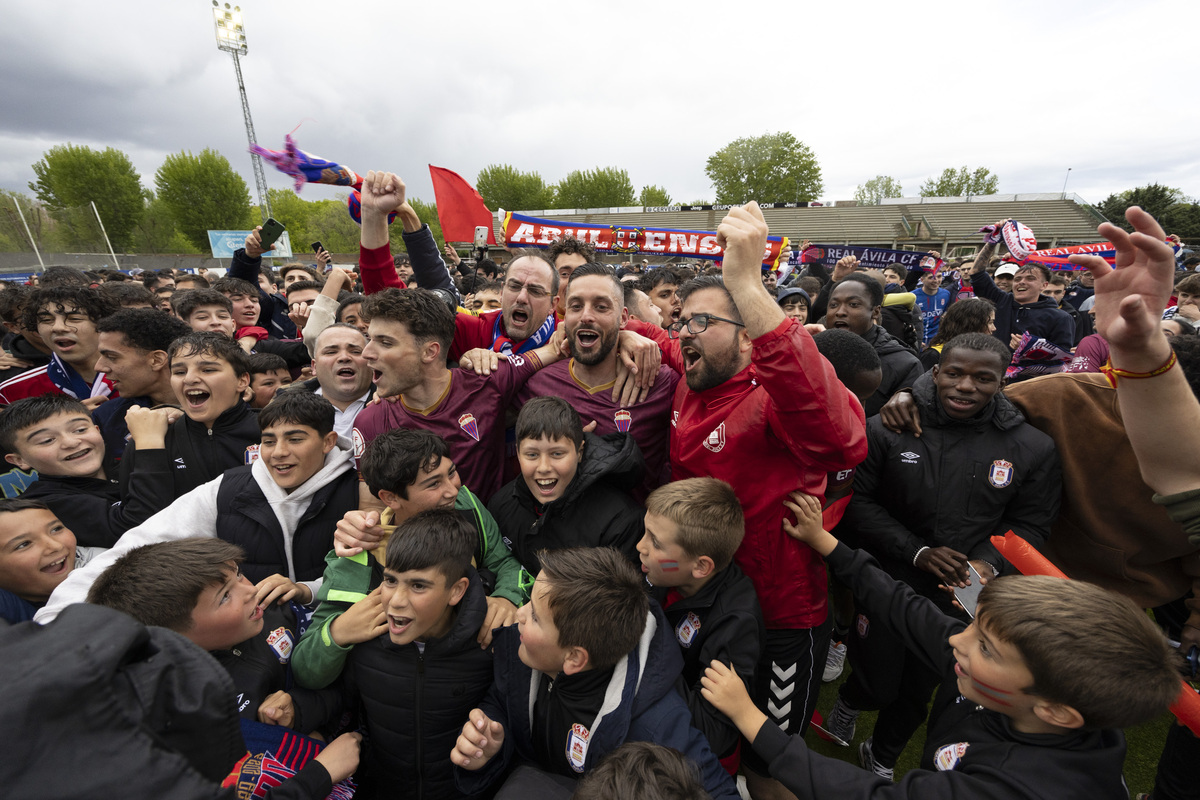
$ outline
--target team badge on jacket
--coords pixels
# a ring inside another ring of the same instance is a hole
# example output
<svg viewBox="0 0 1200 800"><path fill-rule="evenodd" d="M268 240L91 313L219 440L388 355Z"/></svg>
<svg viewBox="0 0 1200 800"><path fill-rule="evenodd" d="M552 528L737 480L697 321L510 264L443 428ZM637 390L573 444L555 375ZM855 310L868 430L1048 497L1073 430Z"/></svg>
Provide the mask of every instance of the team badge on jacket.
<svg viewBox="0 0 1200 800"><path fill-rule="evenodd" d="M1012 463L1004 460L997 460L992 463L989 473L989 481L995 488L1003 488L1007 486L1011 483L1013 476L1013 467Z"/></svg>
<svg viewBox="0 0 1200 800"><path fill-rule="evenodd" d="M266 639L267 644L275 653L281 663L286 664L290 661L290 657L294 644L292 634L284 627L279 627L271 632Z"/></svg>
<svg viewBox="0 0 1200 800"><path fill-rule="evenodd" d="M954 769L957 765L969 746L969 743L961 742L943 746L936 751L934 761L936 768L940 771L949 771Z"/></svg>
<svg viewBox="0 0 1200 800"><path fill-rule="evenodd" d="M725 425L722 421L706 438L703 443L704 447L717 454L722 451L726 441L725 434Z"/></svg>
<svg viewBox="0 0 1200 800"><path fill-rule="evenodd" d="M566 754L568 762L573 770L580 773L584 772L584 767L586 759L589 735L588 729L582 725L577 723L572 725L568 735Z"/></svg>
<svg viewBox="0 0 1200 800"><path fill-rule="evenodd" d="M458 421L461 428L470 436L475 440L479 441L479 434L476 420L472 413L468 412L460 416Z"/></svg>
<svg viewBox="0 0 1200 800"><path fill-rule="evenodd" d="M859 639L864 639L867 637L870 623L868 618L861 613L856 616L856 628Z"/></svg>
<svg viewBox="0 0 1200 800"><path fill-rule="evenodd" d="M677 639L684 648L689 647L701 627L701 621L697 615L690 611L679 623L676 628Z"/></svg>
<svg viewBox="0 0 1200 800"><path fill-rule="evenodd" d="M630 428L632 420L632 416L629 411L622 409L614 413L614 420L617 430L623 433L627 433Z"/></svg>
<svg viewBox="0 0 1200 800"><path fill-rule="evenodd" d="M255 444L246 447L244 455L244 463L247 465L253 464L260 456L260 444Z"/></svg>

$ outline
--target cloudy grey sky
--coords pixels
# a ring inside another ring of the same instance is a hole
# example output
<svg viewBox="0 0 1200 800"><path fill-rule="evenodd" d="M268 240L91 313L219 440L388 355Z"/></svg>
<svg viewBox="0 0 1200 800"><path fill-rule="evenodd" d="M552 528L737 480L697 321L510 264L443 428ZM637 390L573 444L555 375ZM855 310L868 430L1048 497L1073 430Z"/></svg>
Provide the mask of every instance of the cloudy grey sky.
<svg viewBox="0 0 1200 800"><path fill-rule="evenodd" d="M406 177L412 195L433 200L427 164L453 169L471 181L489 163L509 163L555 182L572 169L614 165L628 169L635 187L658 183L682 203L714 196L703 170L706 158L734 138L787 129L814 149L824 173L824 199L849 199L858 184L880 173L897 177L909 195L945 166L987 166L1000 177L1000 192L1059 192L1070 166L1068 189L1095 203L1113 192L1156 181L1200 196L1200 103L1196 103L1194 58L1186 39L1200 22L1200 4L1192 0L1047 0L986 3L935 0L831 2L526 2L334 2L242 0L250 54L241 61L260 143L277 149L293 127L299 147L359 170L390 169ZM0 50L0 187L28 191L32 164L50 147L66 141L128 152L147 186L167 153L216 148L253 184L231 57L215 49L210 0L99 3L91 0L7 3ZM268 185L287 188L291 182L268 166ZM306 199L331 197L334 188L307 187Z"/></svg>

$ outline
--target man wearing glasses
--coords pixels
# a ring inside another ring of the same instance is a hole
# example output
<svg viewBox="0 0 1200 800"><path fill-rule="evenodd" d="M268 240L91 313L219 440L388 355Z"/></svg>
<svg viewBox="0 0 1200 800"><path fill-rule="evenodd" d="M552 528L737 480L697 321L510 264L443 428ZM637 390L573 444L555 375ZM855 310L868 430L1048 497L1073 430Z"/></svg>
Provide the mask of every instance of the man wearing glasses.
<svg viewBox="0 0 1200 800"><path fill-rule="evenodd" d="M786 317L759 278L769 230L756 203L732 209L718 227L718 242L725 248L723 278L699 277L680 287L681 315L658 340L667 363L684 374L686 385L676 392L670 453L673 480L712 475L731 484L744 508L746 535L734 559L755 584L768 631L752 689L757 705L789 733L803 733L811 716L819 689L830 632L825 569L818 555L783 531L784 518L793 519L784 502L794 490L822 497L828 473L855 467L866 455L865 418L861 405L849 394L802 325ZM783 787L768 777L767 765L751 753L744 754L751 794L756 798L775 797ZM652 326L630 322L629 327L652 337Z"/></svg>

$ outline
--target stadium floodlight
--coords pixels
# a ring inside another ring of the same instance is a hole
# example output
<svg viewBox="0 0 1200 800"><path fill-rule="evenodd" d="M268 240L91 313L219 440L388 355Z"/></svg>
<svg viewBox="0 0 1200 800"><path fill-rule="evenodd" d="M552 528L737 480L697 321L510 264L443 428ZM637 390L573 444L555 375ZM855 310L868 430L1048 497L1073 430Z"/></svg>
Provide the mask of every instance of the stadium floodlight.
<svg viewBox="0 0 1200 800"><path fill-rule="evenodd" d="M230 53L233 59L239 89L248 141L252 145L257 143L241 69L239 56L245 56L248 51L242 14L239 6L232 6L228 3L221 4L218 0L213 0L214 27L219 50ZM251 154L253 169L261 214L264 222L271 216L264 170L261 159L257 154Z"/></svg>
<svg viewBox="0 0 1200 800"><path fill-rule="evenodd" d="M213 0L213 11L215 30L219 49L224 51L244 55L248 54L244 27L240 7L232 7L227 3L222 7L217 0Z"/></svg>

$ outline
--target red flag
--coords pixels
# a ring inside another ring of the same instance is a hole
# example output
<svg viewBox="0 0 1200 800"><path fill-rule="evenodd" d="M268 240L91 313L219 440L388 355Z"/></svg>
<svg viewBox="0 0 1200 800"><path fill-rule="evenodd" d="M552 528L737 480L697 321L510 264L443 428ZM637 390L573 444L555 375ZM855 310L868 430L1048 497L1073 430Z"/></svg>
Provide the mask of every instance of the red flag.
<svg viewBox="0 0 1200 800"><path fill-rule="evenodd" d="M474 242L475 226L485 226L488 231L487 243L495 245L493 215L478 192L458 174L450 170L429 165L435 195L437 211L445 242Z"/></svg>

